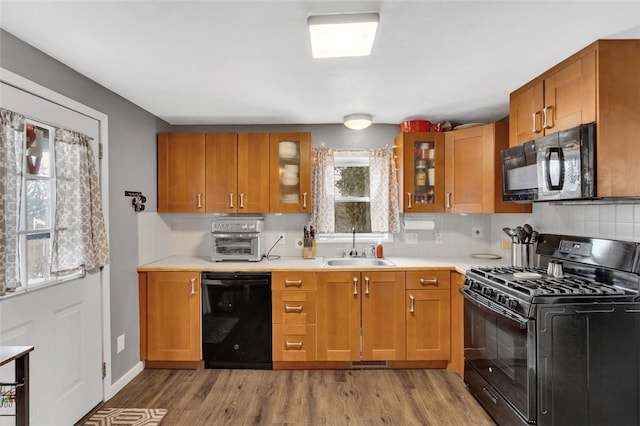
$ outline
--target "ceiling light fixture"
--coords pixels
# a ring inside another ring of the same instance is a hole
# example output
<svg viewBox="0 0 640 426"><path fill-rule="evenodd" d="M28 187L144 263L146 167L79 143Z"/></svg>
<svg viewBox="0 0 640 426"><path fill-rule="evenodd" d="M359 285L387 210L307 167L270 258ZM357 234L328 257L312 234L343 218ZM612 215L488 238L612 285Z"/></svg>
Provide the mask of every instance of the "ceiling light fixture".
<svg viewBox="0 0 640 426"><path fill-rule="evenodd" d="M359 13L316 15L307 17L310 34L313 58L326 58L360 56L366 56L370 55L379 22L379 13Z"/></svg>
<svg viewBox="0 0 640 426"><path fill-rule="evenodd" d="M372 116L368 114L351 114L344 117L344 125L349 128L355 130L360 130L364 129L368 127L372 124Z"/></svg>

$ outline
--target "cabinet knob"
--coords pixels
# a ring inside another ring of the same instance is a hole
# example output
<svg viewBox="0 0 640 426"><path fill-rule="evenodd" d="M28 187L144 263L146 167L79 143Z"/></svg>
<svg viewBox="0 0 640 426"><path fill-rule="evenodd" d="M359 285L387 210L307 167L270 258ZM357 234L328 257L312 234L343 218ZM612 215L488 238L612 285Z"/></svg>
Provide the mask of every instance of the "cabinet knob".
<svg viewBox="0 0 640 426"><path fill-rule="evenodd" d="M412 295L409 296L410 300L410 313L415 313L415 297Z"/></svg>
<svg viewBox="0 0 640 426"><path fill-rule="evenodd" d="M233 200L234 196L234 193L229 193L229 207L230 209L234 208Z"/></svg>
<svg viewBox="0 0 640 426"><path fill-rule="evenodd" d="M198 192L196 195L197 201L197 208L200 209L202 208L202 193Z"/></svg>

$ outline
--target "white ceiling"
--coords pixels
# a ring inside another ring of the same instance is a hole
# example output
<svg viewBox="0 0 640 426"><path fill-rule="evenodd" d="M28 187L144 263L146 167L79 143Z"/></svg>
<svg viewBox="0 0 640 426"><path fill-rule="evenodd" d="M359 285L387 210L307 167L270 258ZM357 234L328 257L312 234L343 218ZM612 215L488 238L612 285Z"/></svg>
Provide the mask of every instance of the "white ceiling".
<svg viewBox="0 0 640 426"><path fill-rule="evenodd" d="M640 1L453 1L337 1L315 0L304 1L242 0L220 1L0 1L0 27L171 124L296 124L339 123L347 113L372 113L375 123L397 123L412 118L461 122L488 122L507 116L509 93L566 57L599 38L640 38ZM310 15L329 12L379 11L380 23L371 57L311 59L306 19Z"/></svg>

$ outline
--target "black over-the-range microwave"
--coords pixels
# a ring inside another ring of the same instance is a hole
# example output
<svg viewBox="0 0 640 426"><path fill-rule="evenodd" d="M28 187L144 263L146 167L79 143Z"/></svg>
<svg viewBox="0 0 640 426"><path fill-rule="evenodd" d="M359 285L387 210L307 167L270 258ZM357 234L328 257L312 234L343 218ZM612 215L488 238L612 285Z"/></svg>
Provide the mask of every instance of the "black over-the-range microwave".
<svg viewBox="0 0 640 426"><path fill-rule="evenodd" d="M503 199L507 201L522 202L589 199L596 197L596 123L581 125L533 140L501 151L503 183Z"/></svg>

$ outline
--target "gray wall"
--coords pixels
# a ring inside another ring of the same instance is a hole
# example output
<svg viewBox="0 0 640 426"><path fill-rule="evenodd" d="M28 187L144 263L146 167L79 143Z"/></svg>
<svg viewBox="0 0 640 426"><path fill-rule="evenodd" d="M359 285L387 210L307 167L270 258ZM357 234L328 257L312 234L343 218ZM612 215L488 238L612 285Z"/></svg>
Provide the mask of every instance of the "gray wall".
<svg viewBox="0 0 640 426"><path fill-rule="evenodd" d="M148 198L147 207L155 211L156 203L156 132L170 130L167 123L48 56L5 31L0 29L0 66L21 76L108 115L109 125L108 143L109 201L108 211L109 217L109 232L111 251L111 294L112 382L116 381L139 362L139 342L137 276L136 272L138 236L136 215L131 206L131 198L124 198L124 190L142 191ZM117 336L124 333L126 337L125 351L115 354Z"/></svg>

